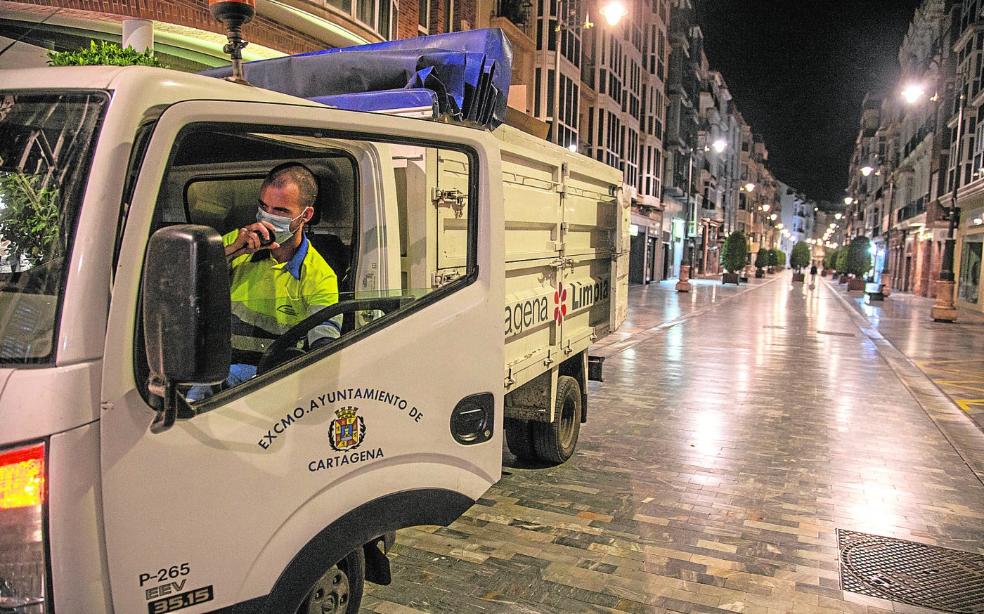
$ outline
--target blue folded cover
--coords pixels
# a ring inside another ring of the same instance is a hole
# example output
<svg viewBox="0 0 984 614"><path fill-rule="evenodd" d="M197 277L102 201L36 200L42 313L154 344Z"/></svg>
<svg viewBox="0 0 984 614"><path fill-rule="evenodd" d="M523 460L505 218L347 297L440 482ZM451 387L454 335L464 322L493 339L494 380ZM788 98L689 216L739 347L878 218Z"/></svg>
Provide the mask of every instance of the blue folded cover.
<svg viewBox="0 0 984 614"><path fill-rule="evenodd" d="M404 109L419 109L430 108L432 117L438 114L438 106L435 93L427 89L407 89L405 90L390 90L374 92L365 92L353 94L341 94L313 97L313 101L340 109L367 112L389 111Z"/></svg>
<svg viewBox="0 0 984 614"><path fill-rule="evenodd" d="M440 114L494 128L505 121L506 105L511 73L512 52L508 41L499 28L452 33L327 50L243 64L246 79L256 86L304 98L320 98L345 94L387 91L386 103L398 108L419 107L419 93L410 93L405 103L401 103L395 90L432 90ZM202 74L221 78L229 75L232 69L225 67L206 70Z"/></svg>

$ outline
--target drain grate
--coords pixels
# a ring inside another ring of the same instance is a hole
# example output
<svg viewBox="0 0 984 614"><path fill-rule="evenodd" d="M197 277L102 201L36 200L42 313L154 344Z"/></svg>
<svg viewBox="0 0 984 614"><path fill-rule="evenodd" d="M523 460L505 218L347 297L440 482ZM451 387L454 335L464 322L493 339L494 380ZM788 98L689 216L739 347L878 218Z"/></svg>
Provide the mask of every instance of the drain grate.
<svg viewBox="0 0 984 614"><path fill-rule="evenodd" d="M817 329L816 333L822 335L827 335L847 337L854 337L857 336L853 333L839 332L818 330Z"/></svg>
<svg viewBox="0 0 984 614"><path fill-rule="evenodd" d="M841 569L841 586L843 590L918 606L958 613L978 614L984 612L984 556L976 554L897 539L838 529Z"/></svg>

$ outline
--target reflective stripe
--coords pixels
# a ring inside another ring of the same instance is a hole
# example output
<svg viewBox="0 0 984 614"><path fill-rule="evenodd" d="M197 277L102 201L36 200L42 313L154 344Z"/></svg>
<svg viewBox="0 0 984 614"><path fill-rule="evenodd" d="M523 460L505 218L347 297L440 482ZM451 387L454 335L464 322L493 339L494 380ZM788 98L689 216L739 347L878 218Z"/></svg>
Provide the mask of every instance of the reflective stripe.
<svg viewBox="0 0 984 614"><path fill-rule="evenodd" d="M286 332L291 328L292 324L284 323L279 322L276 317L269 316L254 309L254 305L243 302L234 301L232 304L233 325L235 328L235 319L238 319L250 328L258 328L267 332L269 337L276 337Z"/></svg>
<svg viewBox="0 0 984 614"><path fill-rule="evenodd" d="M233 361L255 364L271 342L313 313L338 302L337 276L305 237L304 242L305 250L299 250L289 263L279 263L267 252L241 256L231 262L232 335ZM340 315L337 322L330 321L316 327L317 337L339 337L341 326ZM222 237L226 246L236 239L238 229ZM296 265L299 274L297 278L289 268Z"/></svg>

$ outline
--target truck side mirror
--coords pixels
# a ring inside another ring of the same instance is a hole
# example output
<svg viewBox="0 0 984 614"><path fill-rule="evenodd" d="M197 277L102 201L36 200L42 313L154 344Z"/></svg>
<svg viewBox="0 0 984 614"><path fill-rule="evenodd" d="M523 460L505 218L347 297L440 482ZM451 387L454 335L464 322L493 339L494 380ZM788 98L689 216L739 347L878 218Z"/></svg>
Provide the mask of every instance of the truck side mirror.
<svg viewBox="0 0 984 614"><path fill-rule="evenodd" d="M148 390L163 399L163 407L151 428L154 433L171 427L178 416L178 408L189 409L175 388L183 384L213 384L221 382L228 376L231 352L230 331L230 291L229 272L220 235L210 227L198 225L177 225L160 229L151 237L147 250L142 283L143 326L149 373ZM191 417L186 410L181 417Z"/></svg>

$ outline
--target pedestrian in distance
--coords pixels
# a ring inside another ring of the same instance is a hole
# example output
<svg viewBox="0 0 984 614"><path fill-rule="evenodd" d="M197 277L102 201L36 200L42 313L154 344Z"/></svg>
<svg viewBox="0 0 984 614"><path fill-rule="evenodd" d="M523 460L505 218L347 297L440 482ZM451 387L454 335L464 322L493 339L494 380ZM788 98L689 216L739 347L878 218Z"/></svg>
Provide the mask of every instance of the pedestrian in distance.
<svg viewBox="0 0 984 614"><path fill-rule="evenodd" d="M812 290L815 289L816 276L818 271L818 269L815 263L813 263L810 269L810 273L811 279L809 288Z"/></svg>

